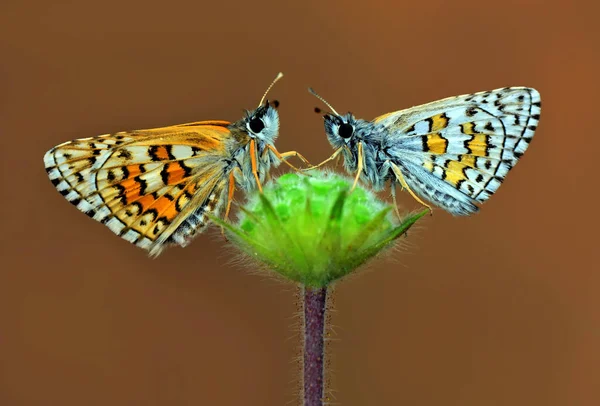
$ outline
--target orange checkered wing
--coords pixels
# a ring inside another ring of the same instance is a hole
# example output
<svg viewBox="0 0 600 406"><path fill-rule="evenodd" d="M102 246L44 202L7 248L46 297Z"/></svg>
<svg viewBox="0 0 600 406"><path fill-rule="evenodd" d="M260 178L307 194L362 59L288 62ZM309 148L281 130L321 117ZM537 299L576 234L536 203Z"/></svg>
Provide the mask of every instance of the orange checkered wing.
<svg viewBox="0 0 600 406"><path fill-rule="evenodd" d="M85 214L104 224L113 232L128 241L149 251L152 256L158 255L165 246L171 244L186 245L194 235L206 227L209 213L221 214L228 183L229 165L226 144L234 141L228 128L229 122L221 121L205 121L153 129L109 134L67 142L54 147L45 154L44 161L49 178L63 196Z"/></svg>

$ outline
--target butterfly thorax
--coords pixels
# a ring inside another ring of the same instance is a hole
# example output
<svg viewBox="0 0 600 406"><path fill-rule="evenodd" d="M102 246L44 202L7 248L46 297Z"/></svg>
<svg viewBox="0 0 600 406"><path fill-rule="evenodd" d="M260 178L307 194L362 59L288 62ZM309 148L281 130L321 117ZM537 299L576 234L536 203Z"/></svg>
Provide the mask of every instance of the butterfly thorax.
<svg viewBox="0 0 600 406"><path fill-rule="evenodd" d="M268 139L251 135L245 129L245 125L242 121L232 124L229 128L232 135L231 139L226 147L232 160L227 170L234 171L236 186L245 191L255 190L257 187L256 180L252 172L251 147L251 142L253 138L256 146L256 161L259 178L262 184L266 176L272 166L278 166L280 161L268 147L273 143Z"/></svg>
<svg viewBox="0 0 600 406"><path fill-rule="evenodd" d="M354 131L353 136L342 144L344 160L344 165L349 173L355 173L358 167L358 143L361 142L363 149L363 170L361 174L361 180L372 185L375 190L379 190L383 189L388 176L381 176L382 166L387 158L383 152L381 146L381 129L376 125L371 122L361 119L357 119L353 122L354 126Z"/></svg>

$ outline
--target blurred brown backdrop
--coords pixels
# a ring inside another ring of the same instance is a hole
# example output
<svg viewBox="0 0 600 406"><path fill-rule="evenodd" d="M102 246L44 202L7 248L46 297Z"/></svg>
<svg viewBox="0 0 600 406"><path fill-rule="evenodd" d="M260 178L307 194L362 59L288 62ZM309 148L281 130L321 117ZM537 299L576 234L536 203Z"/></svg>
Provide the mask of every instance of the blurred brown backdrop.
<svg viewBox="0 0 600 406"><path fill-rule="evenodd" d="M140 1L65 2L4 0L0 6L0 114L2 182L2 264L0 274L0 405L282 405L295 400L297 326L295 288L257 276L230 264L231 253L215 235L202 235L187 249L171 248L155 261L76 210L57 193L45 175L41 157L48 148L67 140L126 129L145 128L205 119L239 119L242 108L252 108L278 70L287 74L270 95L281 100L282 125L279 150L299 149L314 163L331 154L319 117L311 112L317 101L305 91L312 85L340 111L350 110L363 118L453 95L513 85L536 86L543 98L542 119L533 144L497 194L472 218L453 218L439 210L409 237L408 249L370 267L372 271L337 286L331 366L335 402L342 405L600 405L600 270L598 265L598 106L600 58L599 3L591 1L453 1L344 1L262 2ZM410 197L402 196L406 208L418 207Z"/></svg>

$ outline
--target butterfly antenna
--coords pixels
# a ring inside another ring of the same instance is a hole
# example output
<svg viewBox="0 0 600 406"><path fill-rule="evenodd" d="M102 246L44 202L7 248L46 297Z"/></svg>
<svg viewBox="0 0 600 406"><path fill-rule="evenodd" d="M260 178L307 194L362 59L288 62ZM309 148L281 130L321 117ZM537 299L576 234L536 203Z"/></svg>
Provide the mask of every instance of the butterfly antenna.
<svg viewBox="0 0 600 406"><path fill-rule="evenodd" d="M268 93L277 81L283 77L283 73L279 72L275 78L269 86L263 95L258 105L260 107L263 103Z"/></svg>
<svg viewBox="0 0 600 406"><path fill-rule="evenodd" d="M323 98L314 91L315 90L309 87L308 89L309 93L310 93L316 97L326 105L331 111L333 113L337 116L340 116L340 114Z"/></svg>

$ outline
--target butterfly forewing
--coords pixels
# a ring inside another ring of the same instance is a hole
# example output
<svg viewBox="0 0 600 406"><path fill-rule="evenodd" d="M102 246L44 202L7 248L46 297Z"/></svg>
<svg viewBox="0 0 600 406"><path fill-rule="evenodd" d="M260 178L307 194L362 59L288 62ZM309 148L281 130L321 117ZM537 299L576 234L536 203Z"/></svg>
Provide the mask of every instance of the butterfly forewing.
<svg viewBox="0 0 600 406"><path fill-rule="evenodd" d="M449 98L378 117L372 122L385 131L386 136L382 138L382 147L398 158L397 162L412 190L454 214L469 214L478 210L473 202L482 202L488 199L498 188L506 175L527 148L537 126L540 115L540 95L534 88L514 87Z"/></svg>
<svg viewBox="0 0 600 406"><path fill-rule="evenodd" d="M231 133L227 128L228 122L213 121L186 124L156 129L117 133L63 143L47 152L44 158L45 166L50 178L61 194L89 216L107 225L114 233L135 244L150 251L152 255L158 254L165 243L172 242L184 246L194 234L205 226L208 213L218 211L222 205L221 200L228 179L224 174L226 167L226 142Z"/></svg>

